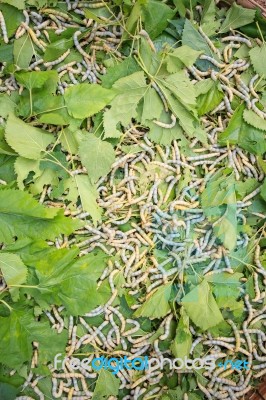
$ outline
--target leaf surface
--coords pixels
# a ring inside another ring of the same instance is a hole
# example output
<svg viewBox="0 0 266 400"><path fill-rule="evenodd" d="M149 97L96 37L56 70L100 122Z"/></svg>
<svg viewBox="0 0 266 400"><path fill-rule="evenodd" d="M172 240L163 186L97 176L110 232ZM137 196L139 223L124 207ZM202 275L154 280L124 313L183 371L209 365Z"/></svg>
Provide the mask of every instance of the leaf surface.
<svg viewBox="0 0 266 400"><path fill-rule="evenodd" d="M53 135L41 129L32 126L24 122L12 114L10 114L7 121L5 137L8 144L20 155L26 158L34 160L41 158L45 151L48 145L53 142L54 138Z"/></svg>
<svg viewBox="0 0 266 400"><path fill-rule="evenodd" d="M186 312L193 322L200 328L204 331L218 324L223 321L223 317L211 292L210 286L206 280L203 280L201 283L184 296L182 300L182 304Z"/></svg>

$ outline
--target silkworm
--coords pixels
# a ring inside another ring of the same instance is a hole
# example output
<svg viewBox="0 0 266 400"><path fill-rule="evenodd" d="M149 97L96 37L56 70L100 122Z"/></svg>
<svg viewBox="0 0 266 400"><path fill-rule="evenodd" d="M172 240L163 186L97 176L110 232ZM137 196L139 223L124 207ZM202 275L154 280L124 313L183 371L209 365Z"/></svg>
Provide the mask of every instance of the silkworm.
<svg viewBox="0 0 266 400"><path fill-rule="evenodd" d="M255 98L259 99L259 95L256 92L254 86L255 82L259 77L259 75L257 74L250 80L249 85L250 92Z"/></svg>
<svg viewBox="0 0 266 400"><path fill-rule="evenodd" d="M44 52L45 52L45 48L41 43L36 36L36 35L32 29L27 25L25 24L27 23L22 22L21 24L24 29L28 32L31 38L34 43L38 47Z"/></svg>
<svg viewBox="0 0 266 400"><path fill-rule="evenodd" d="M252 47L252 43L247 39L243 37L237 36L227 36L223 38L222 37L222 42L230 41L235 42L245 43L247 46L251 48Z"/></svg>
<svg viewBox="0 0 266 400"><path fill-rule="evenodd" d="M9 41L7 33L6 25L4 17L1 11L0 12L0 24L2 31L4 41L7 45L9 42Z"/></svg>
<svg viewBox="0 0 266 400"><path fill-rule="evenodd" d="M219 57L221 56L220 53L219 49L215 47L215 46L211 40L209 38L204 32L200 26L199 29L198 29L200 33L206 41L213 52L219 56Z"/></svg>
<svg viewBox="0 0 266 400"><path fill-rule="evenodd" d="M163 93L157 84L153 81L151 83L151 87L155 90L161 99L163 103L165 111L166 112L170 111L169 110L167 100L166 100L164 95Z"/></svg>
<svg viewBox="0 0 266 400"><path fill-rule="evenodd" d="M57 59L56 60L44 63L44 66L47 67L53 66L61 63L70 53L70 49L69 49Z"/></svg>
<svg viewBox="0 0 266 400"><path fill-rule="evenodd" d="M200 59L209 61L210 62L217 67L222 69L223 68L225 67L225 64L223 63L218 62L218 61L211 57L206 55L202 55L201 54Z"/></svg>
<svg viewBox="0 0 266 400"><path fill-rule="evenodd" d="M152 51L156 53L156 49L151 39L150 38L149 34L143 29L141 31L140 29L139 35L143 36L147 41L147 42L152 50Z"/></svg>
<svg viewBox="0 0 266 400"><path fill-rule="evenodd" d="M170 330L170 325L171 321L173 318L173 314L171 314L166 318L165 323L165 330L164 334L159 337L160 340L165 340L169 336Z"/></svg>
<svg viewBox="0 0 266 400"><path fill-rule="evenodd" d="M80 54L84 57L86 58L84 59L90 59L90 56L84 51L80 45L78 40L78 36L82 34L81 33L80 31L76 31L73 36L74 43L76 48Z"/></svg>

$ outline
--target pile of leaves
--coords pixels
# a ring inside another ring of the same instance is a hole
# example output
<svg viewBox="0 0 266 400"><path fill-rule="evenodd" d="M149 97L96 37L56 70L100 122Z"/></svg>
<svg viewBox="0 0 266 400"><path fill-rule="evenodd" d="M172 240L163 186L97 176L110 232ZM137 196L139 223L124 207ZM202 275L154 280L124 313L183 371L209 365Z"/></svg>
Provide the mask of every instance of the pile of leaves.
<svg viewBox="0 0 266 400"><path fill-rule="evenodd" d="M266 207L265 161L266 101L265 89L266 23L259 11L244 9L235 3L229 8L218 8L213 0L176 0L163 2L155 0L88 1L2 0L0 6L0 245L0 398L5 400L20 399L160 399L164 400L237 399L248 393L265 373L266 337L265 333L266 305L265 211ZM212 356L218 366L214 371L184 369L178 373L165 364L163 371L155 367L152 371L120 371L116 376L109 370L74 370L68 362L61 371L54 368L54 357L60 353L66 357L147 357L190 358ZM248 359L250 370L223 369L221 362Z"/></svg>

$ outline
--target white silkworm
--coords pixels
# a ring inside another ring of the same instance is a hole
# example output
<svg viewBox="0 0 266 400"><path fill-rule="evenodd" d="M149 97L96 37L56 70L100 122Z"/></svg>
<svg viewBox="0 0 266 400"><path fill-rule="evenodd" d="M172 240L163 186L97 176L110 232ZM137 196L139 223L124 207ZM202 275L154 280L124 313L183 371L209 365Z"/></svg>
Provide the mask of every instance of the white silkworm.
<svg viewBox="0 0 266 400"><path fill-rule="evenodd" d="M143 36L147 41L147 42L152 50L152 51L156 53L156 49L151 39L150 38L149 34L143 29L141 31L140 29L139 35Z"/></svg>
<svg viewBox="0 0 266 400"><path fill-rule="evenodd" d="M171 321L173 318L173 314L171 313L165 320L165 330L164 334L163 334L158 338L161 340L166 340L169 335L170 331L170 325Z"/></svg>
<svg viewBox="0 0 266 400"><path fill-rule="evenodd" d="M257 74L253 77L252 78L249 83L249 86L250 92L254 97L259 99L259 95L256 92L254 86L255 81L259 78L259 75Z"/></svg>
<svg viewBox="0 0 266 400"><path fill-rule="evenodd" d="M231 325L231 326L233 330L235 337L235 342L236 340L235 346L235 350L234 350L236 354L239 350L241 345L241 339L239 331L237 328L237 327L233 321L229 319L229 320L226 321Z"/></svg>
<svg viewBox="0 0 266 400"><path fill-rule="evenodd" d="M228 36L223 38L222 37L222 42L230 41L235 42L245 43L247 46L251 48L252 47L252 43L247 39L243 37L237 36Z"/></svg>
<svg viewBox="0 0 266 400"><path fill-rule="evenodd" d="M90 57L82 48L78 40L78 36L82 34L81 33L80 31L76 31L73 36L74 43L76 48L80 54L84 57L86 58L84 59L90 59Z"/></svg>
<svg viewBox="0 0 266 400"><path fill-rule="evenodd" d="M224 69L225 65L226 64L219 62L213 58L209 56L205 55L201 55L200 58L200 59L209 61L210 62L217 67L222 69L223 67Z"/></svg>
<svg viewBox="0 0 266 400"><path fill-rule="evenodd" d="M200 26L199 29L198 29L200 33L206 41L213 52L219 56L217 57L221 57L221 55L219 49L215 47L215 46L211 40L209 38L204 32Z"/></svg>
<svg viewBox="0 0 266 400"><path fill-rule="evenodd" d="M2 31L4 41L7 45L9 42L9 41L7 33L6 25L4 17L1 11L0 12L0 24Z"/></svg>
<svg viewBox="0 0 266 400"><path fill-rule="evenodd" d="M32 29L27 25L25 24L27 23L22 22L21 24L24 29L28 32L32 40L37 46L38 47L44 52L45 51L45 47L43 45L38 39L36 35Z"/></svg>
<svg viewBox="0 0 266 400"><path fill-rule="evenodd" d="M163 93L159 87L155 82L151 82L151 86L157 93L161 99L163 103L165 111L165 112L169 112L167 111L169 110L167 101Z"/></svg>
<svg viewBox="0 0 266 400"><path fill-rule="evenodd" d="M44 66L47 67L53 66L61 63L70 53L70 49L69 49L57 59L53 61L47 62L44 63Z"/></svg>

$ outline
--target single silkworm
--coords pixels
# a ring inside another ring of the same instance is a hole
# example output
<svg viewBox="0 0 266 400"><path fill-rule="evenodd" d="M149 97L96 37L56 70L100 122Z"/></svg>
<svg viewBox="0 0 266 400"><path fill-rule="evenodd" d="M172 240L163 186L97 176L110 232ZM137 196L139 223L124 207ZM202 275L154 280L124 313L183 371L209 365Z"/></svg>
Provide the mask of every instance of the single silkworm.
<svg viewBox="0 0 266 400"><path fill-rule="evenodd" d="M28 32L31 38L34 43L35 44L44 52L45 52L45 48L41 43L36 36L36 35L32 29L27 25L25 24L27 23L22 22L21 24L24 29Z"/></svg>
<svg viewBox="0 0 266 400"><path fill-rule="evenodd" d="M47 67L53 66L61 63L70 53L70 49L69 49L57 59L56 60L44 63L44 66Z"/></svg>
<svg viewBox="0 0 266 400"><path fill-rule="evenodd" d="M247 46L251 48L252 47L252 43L247 39L243 37L237 36L228 36L223 38L222 37L222 42L230 41L235 42L245 43Z"/></svg>
<svg viewBox="0 0 266 400"><path fill-rule="evenodd" d="M225 67L225 64L223 63L218 62L218 61L211 57L206 55L202 55L201 54L200 59L209 61L210 62L217 67L222 69L223 68Z"/></svg>
<svg viewBox="0 0 266 400"><path fill-rule="evenodd" d="M7 45L9 43L9 39L8 38L6 25L4 17L1 11L0 12L0 24L2 31L4 41Z"/></svg>
<svg viewBox="0 0 266 400"><path fill-rule="evenodd" d="M147 42L152 50L152 51L156 53L156 49L151 39L150 38L149 34L143 29L141 31L140 29L139 35L143 36L147 41Z"/></svg>

